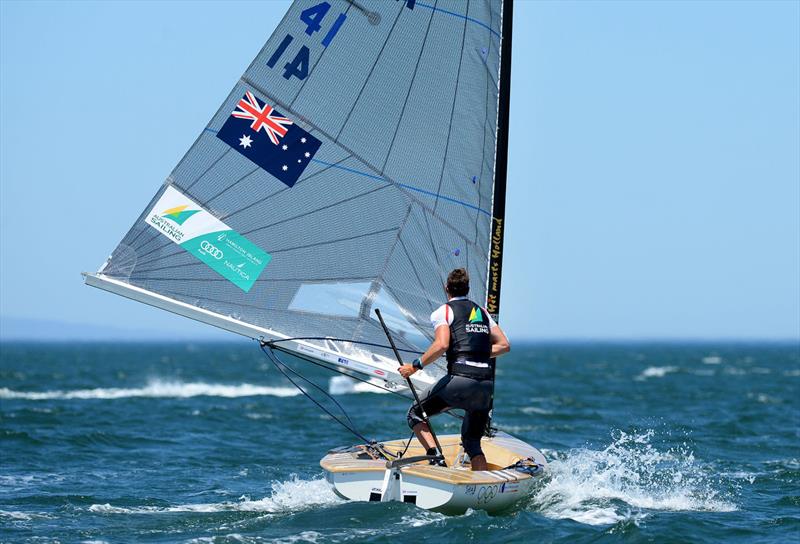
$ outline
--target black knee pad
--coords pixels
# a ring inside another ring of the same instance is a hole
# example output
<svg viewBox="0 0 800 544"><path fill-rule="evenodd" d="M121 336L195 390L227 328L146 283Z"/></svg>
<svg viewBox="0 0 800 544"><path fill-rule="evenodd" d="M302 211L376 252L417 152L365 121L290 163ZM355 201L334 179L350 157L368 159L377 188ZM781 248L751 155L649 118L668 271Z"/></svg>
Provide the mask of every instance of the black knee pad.
<svg viewBox="0 0 800 544"><path fill-rule="evenodd" d="M425 422L422 417L420 408L416 405L412 405L407 414L407 422L408 425L412 430L417 424Z"/></svg>

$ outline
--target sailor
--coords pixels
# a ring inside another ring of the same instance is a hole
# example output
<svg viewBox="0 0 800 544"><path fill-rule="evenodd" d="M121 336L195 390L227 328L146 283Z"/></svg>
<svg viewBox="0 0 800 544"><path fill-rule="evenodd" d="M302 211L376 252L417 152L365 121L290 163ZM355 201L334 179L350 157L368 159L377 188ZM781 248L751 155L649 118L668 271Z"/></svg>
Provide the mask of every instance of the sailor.
<svg viewBox="0 0 800 544"><path fill-rule="evenodd" d="M486 459L482 451L480 441L489 418L493 388L495 358L510 351L510 345L504 333L484 308L468 299L469 277L465 268L454 269L448 276L445 291L449 300L430 315L435 334L434 342L421 357L400 367L401 374L405 379L446 353L448 374L436 383L420 401L421 407L415 403L408 412L407 419L409 425L429 455L436 455L435 443L428 424L423 420L422 411L431 416L453 407L466 410L461 429L462 444L471 461L471 470L488 470Z"/></svg>

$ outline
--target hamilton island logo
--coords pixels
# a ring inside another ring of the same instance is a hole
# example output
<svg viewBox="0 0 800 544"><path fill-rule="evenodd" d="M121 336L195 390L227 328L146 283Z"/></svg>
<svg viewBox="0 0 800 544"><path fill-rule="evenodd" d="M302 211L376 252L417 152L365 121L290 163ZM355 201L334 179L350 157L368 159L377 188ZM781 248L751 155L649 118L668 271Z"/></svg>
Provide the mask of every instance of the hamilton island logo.
<svg viewBox="0 0 800 544"><path fill-rule="evenodd" d="M477 308L473 308L470 314L469 318L469 322L472 323L482 323L483 321L483 317L480 308L476 307Z"/></svg>
<svg viewBox="0 0 800 544"><path fill-rule="evenodd" d="M166 218L171 220L180 226L190 217L196 213L197 213L201 210L187 210L188 205L181 205L163 211L161 215Z"/></svg>

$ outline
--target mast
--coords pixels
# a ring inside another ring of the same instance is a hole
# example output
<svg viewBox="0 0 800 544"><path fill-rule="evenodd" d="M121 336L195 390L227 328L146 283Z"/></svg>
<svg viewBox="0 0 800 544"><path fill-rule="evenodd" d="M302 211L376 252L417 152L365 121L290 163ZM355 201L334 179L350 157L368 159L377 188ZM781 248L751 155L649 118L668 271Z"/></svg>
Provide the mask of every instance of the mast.
<svg viewBox="0 0 800 544"><path fill-rule="evenodd" d="M513 13L513 0L504 0L502 6L502 28L500 52L501 57L499 85L498 119L497 124L495 175L492 208L492 222L487 283L487 297L486 308L495 320L499 322L500 297L502 269L503 244L505 228L505 214L508 156L509 111L510 99Z"/></svg>

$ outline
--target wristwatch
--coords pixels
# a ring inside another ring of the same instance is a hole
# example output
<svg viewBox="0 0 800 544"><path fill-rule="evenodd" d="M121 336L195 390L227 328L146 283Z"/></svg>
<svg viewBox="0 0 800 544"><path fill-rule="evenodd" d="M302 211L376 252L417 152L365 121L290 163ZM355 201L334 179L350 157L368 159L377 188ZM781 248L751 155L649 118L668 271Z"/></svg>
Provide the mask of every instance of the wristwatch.
<svg viewBox="0 0 800 544"><path fill-rule="evenodd" d="M412 363L412 367L418 370L422 370L424 366L419 358L416 358Z"/></svg>

